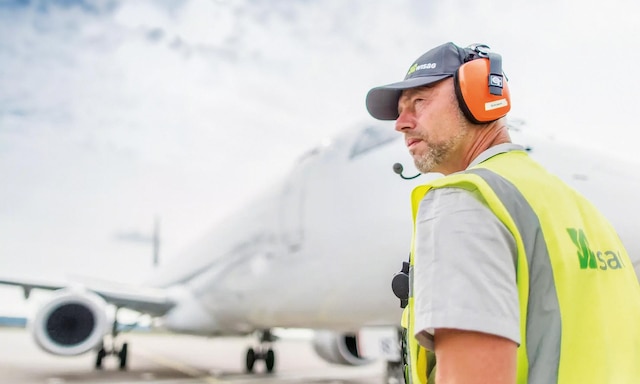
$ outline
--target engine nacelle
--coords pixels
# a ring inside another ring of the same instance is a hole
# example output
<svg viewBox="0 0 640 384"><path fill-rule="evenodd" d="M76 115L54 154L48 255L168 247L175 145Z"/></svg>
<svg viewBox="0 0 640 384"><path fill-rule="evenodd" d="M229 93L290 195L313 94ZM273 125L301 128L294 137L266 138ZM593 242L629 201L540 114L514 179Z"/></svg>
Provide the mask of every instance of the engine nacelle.
<svg viewBox="0 0 640 384"><path fill-rule="evenodd" d="M350 333L345 334L329 331L319 331L314 334L313 345L314 349L319 356L324 360L330 363L343 365L358 366L368 364L373 362L373 360L362 357L359 351L358 344L358 338L356 334Z"/></svg>
<svg viewBox="0 0 640 384"><path fill-rule="evenodd" d="M110 331L110 323L107 311L107 303L99 296L92 292L84 290L66 288L54 292L50 298L38 309L34 317L30 320L29 327L36 342L40 348L52 354L66 356L78 355L90 351L101 344L106 333Z"/></svg>

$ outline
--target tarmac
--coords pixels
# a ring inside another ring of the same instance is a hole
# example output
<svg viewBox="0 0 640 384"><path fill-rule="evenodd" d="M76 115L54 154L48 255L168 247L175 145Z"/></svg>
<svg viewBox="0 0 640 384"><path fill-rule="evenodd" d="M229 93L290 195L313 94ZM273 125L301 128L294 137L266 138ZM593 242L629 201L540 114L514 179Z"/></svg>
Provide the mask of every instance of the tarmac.
<svg viewBox="0 0 640 384"><path fill-rule="evenodd" d="M119 336L122 341L127 341L129 346L129 357L126 371L119 370L117 358L112 356L105 357L103 370L94 370L95 353L91 352L83 355L71 357L52 356L40 350L27 330L19 328L0 328L0 384L52 384L79 383L86 384L101 383L126 384L137 383L160 384L220 384L279 383L384 384L385 366L383 362L357 367L340 366L327 363L316 355L309 340L300 338L280 339L273 346L276 356L275 371L270 374L266 373L263 361L256 362L254 374L244 372L246 349L255 344L255 338L207 338L192 336L152 333L132 333Z"/></svg>

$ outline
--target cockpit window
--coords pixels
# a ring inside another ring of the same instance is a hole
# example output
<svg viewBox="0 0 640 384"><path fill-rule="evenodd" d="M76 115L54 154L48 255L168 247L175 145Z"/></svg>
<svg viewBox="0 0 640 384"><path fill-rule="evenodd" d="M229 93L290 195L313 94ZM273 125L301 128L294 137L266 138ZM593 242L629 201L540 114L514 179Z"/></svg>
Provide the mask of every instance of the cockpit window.
<svg viewBox="0 0 640 384"><path fill-rule="evenodd" d="M380 126L368 126L362 130L360 134L356 139L354 144L351 150L350 157L352 159L375 148L389 143L401 137L401 135L394 131L392 128Z"/></svg>

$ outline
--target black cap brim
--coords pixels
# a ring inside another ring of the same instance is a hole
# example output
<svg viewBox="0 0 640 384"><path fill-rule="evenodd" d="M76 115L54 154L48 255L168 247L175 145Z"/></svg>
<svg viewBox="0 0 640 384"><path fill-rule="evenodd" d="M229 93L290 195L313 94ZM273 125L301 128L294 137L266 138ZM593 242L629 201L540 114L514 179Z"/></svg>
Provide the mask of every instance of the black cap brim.
<svg viewBox="0 0 640 384"><path fill-rule="evenodd" d="M398 112L398 102L403 90L414 88L431 84L452 76L452 74L443 74L443 75L412 78L399 82L373 88L369 91L366 97L366 107L371 116L380 120L395 120L399 117Z"/></svg>

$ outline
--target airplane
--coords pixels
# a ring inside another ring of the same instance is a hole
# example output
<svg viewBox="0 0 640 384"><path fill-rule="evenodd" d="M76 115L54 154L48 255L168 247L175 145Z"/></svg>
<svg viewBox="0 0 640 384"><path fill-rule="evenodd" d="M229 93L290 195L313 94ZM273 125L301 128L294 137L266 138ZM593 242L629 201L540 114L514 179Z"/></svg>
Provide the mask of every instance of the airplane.
<svg viewBox="0 0 640 384"><path fill-rule="evenodd" d="M262 360L268 372L273 372L276 358L273 346L275 328L301 328L315 330L314 347L319 356L331 363L356 366L370 363L380 356L387 358L389 375L399 366L398 339L392 339L393 351L363 351L373 343L364 336L366 329L391 329L396 338L401 312L399 301L391 292L391 279L408 257L411 236L410 193L414 187L440 175L418 173L400 135L390 124L376 121L354 125L300 157L288 175L208 232L195 244L159 267L150 280L135 286L97 282L67 284L42 282L21 278L0 278L0 283L22 287L27 298L33 288L53 291L47 300L28 321L30 331L39 347L50 354L70 356L96 351L95 367L99 369L106 355L117 355L120 369L126 369L128 349L126 341L119 346L114 341L120 332L116 315L119 309L126 308L157 318L156 325L171 332L205 336L256 335L259 342L246 350L246 372L253 372L255 362ZM594 202L613 223L631 255L640 255L640 237L635 236L634 218L640 213L634 193L640 186L635 165L607 153L563 142L537 132L520 120L509 120L509 130L513 142L523 145L531 156ZM640 272L640 263L636 260L633 267ZM109 336L114 346L105 346Z"/></svg>

